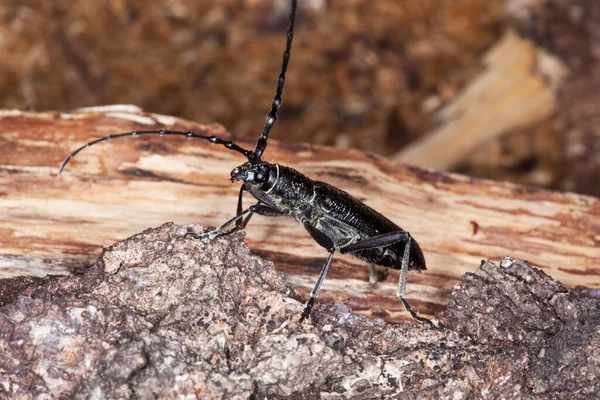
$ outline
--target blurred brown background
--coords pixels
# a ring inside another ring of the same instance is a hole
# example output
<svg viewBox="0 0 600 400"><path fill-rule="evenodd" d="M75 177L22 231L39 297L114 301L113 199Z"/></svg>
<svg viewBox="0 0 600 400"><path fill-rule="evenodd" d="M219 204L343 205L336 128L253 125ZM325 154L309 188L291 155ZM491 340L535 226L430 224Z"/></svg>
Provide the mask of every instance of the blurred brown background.
<svg viewBox="0 0 600 400"><path fill-rule="evenodd" d="M595 0L300 0L298 23L280 118L271 135L279 140L359 148L403 160L477 176L600 195L600 2ZM148 111L177 116L204 123L218 122L239 136L258 136L275 90L288 21L289 0L198 1L194 0L134 0L74 1L8 0L0 3L0 108L69 110L86 106L133 103Z"/></svg>

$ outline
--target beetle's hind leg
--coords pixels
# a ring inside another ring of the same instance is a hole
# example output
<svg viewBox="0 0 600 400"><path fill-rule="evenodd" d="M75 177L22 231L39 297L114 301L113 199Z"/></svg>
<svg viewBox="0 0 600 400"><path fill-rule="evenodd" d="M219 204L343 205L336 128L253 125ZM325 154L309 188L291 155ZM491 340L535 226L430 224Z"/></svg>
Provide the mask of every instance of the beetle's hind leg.
<svg viewBox="0 0 600 400"><path fill-rule="evenodd" d="M414 311L414 310L406 300L406 286L408 269L409 265L410 249L412 239L409 234L405 247L404 252L402 259L400 274L399 285L397 293L397 297L401 300L406 311L410 314L412 318L422 323L426 323L434 328L439 329L444 328L439 321L435 320L435 322L426 318L420 316L418 312Z"/></svg>
<svg viewBox="0 0 600 400"><path fill-rule="evenodd" d="M412 239L409 233L405 231L397 231L383 234L365 239L339 249L342 254L348 253L353 251L386 247L397 243L406 242L405 246L400 269L400 278L397 296L402 302L407 312L416 320L422 323L427 323L432 326L439 329L442 325L437 322L433 322L426 318L420 317L418 313L414 310L406 300L406 287L407 275L410 263L410 254Z"/></svg>
<svg viewBox="0 0 600 400"><path fill-rule="evenodd" d="M376 268L374 264L370 264L369 267L369 283L371 286L375 286L378 280Z"/></svg>

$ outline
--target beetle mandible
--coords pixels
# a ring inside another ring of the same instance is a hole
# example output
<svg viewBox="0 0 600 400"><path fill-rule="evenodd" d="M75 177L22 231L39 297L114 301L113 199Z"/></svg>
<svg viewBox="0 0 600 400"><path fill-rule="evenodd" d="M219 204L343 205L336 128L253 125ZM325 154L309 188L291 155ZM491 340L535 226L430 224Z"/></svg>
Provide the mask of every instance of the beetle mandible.
<svg viewBox="0 0 600 400"><path fill-rule="evenodd" d="M168 130L155 130L135 131L106 136L92 141L72 152L61 164L58 174L60 176L68 162L81 151L95 144L115 138L142 135L171 135L202 139L224 146L245 156L248 161L231 170L231 182L241 181L242 185L239 192L236 215L219 227L201 234L189 232L187 236L197 239L210 239L244 229L254 214L270 217L289 216L301 223L315 241L330 253L321 271L300 318L301 322L309 316L336 251L349 254L370 263L371 279L375 277L374 265L401 270L397 294L406 309L414 319L436 327L440 325L420 316L406 301L406 280L408 270L426 270L426 265L424 256L417 242L404 230L378 212L356 199L346 192L323 182L314 181L290 167L264 161L261 158L266 148L269 133L277 119L294 34L297 0L292 0L287 40L275 96L262 133L252 151L244 149L232 141L227 141L218 137L199 133ZM257 198L257 203L244 210L242 206L242 195L245 190Z"/></svg>

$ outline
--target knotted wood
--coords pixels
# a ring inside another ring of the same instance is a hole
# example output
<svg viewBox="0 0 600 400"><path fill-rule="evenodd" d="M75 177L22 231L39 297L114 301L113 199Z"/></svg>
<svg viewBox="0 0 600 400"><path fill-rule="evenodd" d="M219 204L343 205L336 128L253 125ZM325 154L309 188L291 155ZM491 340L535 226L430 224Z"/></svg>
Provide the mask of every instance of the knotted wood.
<svg viewBox="0 0 600 400"><path fill-rule="evenodd" d="M215 227L235 214L239 184L229 183L229 171L245 161L239 154L203 141L159 136L118 139L86 149L70 163L61 179L56 176L58 166L72 150L97 137L132 130L167 128L198 131L231 138L230 134L218 124L203 125L164 116L143 113L135 108L122 106L78 111L73 113L0 111L0 276L63 274L88 266L96 260L103 247L150 227L169 221L181 224L197 223ZM452 287L464 272L476 270L483 258L498 262L505 255L526 260L568 286L600 287L600 200L591 197L473 179L468 177L396 165L380 157L357 151L270 142L263 159L293 167L315 180L325 181L349 192L408 230L421 245L428 263L427 272L409 274L408 296L415 308L427 315L443 310ZM294 220L283 218L268 218L255 216L247 228L247 242L253 251L272 262L286 274L288 282L306 298L327 255ZM387 280L372 287L368 284L368 266L349 256L336 255L319 300L343 302L355 310L392 321L405 318L401 303L395 298L398 274L393 270ZM254 139L237 141L242 147L253 148ZM254 201L248 196L245 205Z"/></svg>

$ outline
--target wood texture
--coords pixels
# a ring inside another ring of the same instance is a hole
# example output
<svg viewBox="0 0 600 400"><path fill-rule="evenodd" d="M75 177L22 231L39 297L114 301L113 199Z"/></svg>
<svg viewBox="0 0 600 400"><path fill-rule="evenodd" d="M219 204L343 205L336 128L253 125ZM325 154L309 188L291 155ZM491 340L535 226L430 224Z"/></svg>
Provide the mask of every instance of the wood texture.
<svg viewBox="0 0 600 400"><path fill-rule="evenodd" d="M529 40L521 38L514 32L508 30L501 39L483 56L484 71L470 82L452 102L437 113L437 119L441 122L438 127L396 154L391 158L401 162L443 170L449 170L456 167L478 148L503 134L538 123L553 115L556 109L556 91L568 73L568 68L556 57L538 48Z"/></svg>
<svg viewBox="0 0 600 400"><path fill-rule="evenodd" d="M133 107L113 107L66 114L0 111L0 275L4 277L65 273L94 263L103 247L149 227L169 221L215 226L234 215L239 185L229 183L229 171L244 161L238 154L202 141L158 136L118 139L89 148L74 159L60 180L56 176L59 163L75 148L94 138L130 130L168 128L209 132L226 137L230 136L220 125L201 125L173 118L139 112ZM314 179L326 181L351 193L411 232L424 250L428 264L427 272L409 274L408 295L416 309L428 314L442 310L452 287L463 273L475 270L483 258L498 262L505 255L526 260L568 286L583 285L600 288L600 201L596 198L479 180L453 174L446 174L405 166L397 166L379 157L357 151L284 144L272 140L265 154L265 160L290 165ZM296 222L290 219L256 216L247 229L247 243L252 250L275 264L303 297L308 294L327 255ZM395 298L398 274L392 270L388 279L372 288L368 283L368 267L349 256L336 255L320 297L321 301L340 300L356 310L392 321L405 318L401 305ZM253 147L253 140L238 140L241 146Z"/></svg>

